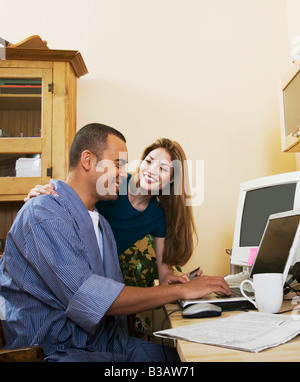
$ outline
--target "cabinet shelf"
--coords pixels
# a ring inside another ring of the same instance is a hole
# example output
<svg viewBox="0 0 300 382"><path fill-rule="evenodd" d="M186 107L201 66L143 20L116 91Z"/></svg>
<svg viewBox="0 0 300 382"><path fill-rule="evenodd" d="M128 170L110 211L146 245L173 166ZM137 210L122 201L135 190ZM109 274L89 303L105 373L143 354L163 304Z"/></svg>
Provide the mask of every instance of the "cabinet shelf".
<svg viewBox="0 0 300 382"><path fill-rule="evenodd" d="M38 184L40 184L42 179L41 177L9 177L1 178L0 176L0 191L1 189L0 197L0 201L10 201L17 200L22 201L27 194L28 194L29 190ZM13 193L1 193L8 190L13 190Z"/></svg>
<svg viewBox="0 0 300 382"><path fill-rule="evenodd" d="M41 98L41 94L8 94L0 93L0 98Z"/></svg>
<svg viewBox="0 0 300 382"><path fill-rule="evenodd" d="M17 153L28 153L32 154L37 153L41 153L43 150L43 139L39 137L29 138L25 137L25 138L10 138L2 137L4 138L0 138L0 152L3 153L8 153L12 154Z"/></svg>

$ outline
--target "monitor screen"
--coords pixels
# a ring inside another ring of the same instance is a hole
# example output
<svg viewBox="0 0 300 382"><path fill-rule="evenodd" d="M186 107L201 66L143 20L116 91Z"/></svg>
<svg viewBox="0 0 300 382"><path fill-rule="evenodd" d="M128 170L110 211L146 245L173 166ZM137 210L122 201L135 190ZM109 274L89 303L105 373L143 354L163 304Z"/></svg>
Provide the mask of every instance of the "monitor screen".
<svg viewBox="0 0 300 382"><path fill-rule="evenodd" d="M256 260L250 274L265 273L284 273L285 268L296 233L300 219L300 214L270 219L269 224L260 247Z"/></svg>
<svg viewBox="0 0 300 382"><path fill-rule="evenodd" d="M261 188L249 191L246 193L241 223L240 244L243 247L248 246L252 247L259 246L269 215L276 213L292 210L294 205L294 199L295 195L296 183L291 183L289 184L276 185L274 186Z"/></svg>

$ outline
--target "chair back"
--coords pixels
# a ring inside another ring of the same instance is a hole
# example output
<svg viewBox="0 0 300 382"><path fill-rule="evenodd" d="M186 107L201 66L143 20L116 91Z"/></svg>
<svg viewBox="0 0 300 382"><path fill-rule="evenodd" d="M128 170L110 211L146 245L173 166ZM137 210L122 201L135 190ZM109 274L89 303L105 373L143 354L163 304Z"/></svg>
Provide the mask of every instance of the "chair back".
<svg viewBox="0 0 300 382"><path fill-rule="evenodd" d="M34 346L22 348L5 350L2 348L6 345L4 329L0 319L0 363L5 362L43 362L44 358L44 352L42 346Z"/></svg>

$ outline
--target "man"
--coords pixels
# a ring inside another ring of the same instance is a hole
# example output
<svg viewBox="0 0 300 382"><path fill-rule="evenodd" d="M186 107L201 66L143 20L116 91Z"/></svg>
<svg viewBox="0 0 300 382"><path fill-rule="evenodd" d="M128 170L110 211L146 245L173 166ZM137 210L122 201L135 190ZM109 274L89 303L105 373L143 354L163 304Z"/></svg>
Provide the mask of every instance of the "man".
<svg viewBox="0 0 300 382"><path fill-rule="evenodd" d="M126 315L153 308L178 299L201 297L214 291L230 294L228 286L222 278L201 276L188 283L148 288L128 287L124 285L119 266L115 242L110 226L105 219L94 211L94 205L100 199L116 199L121 182L128 176L124 168L127 162L127 151L125 138L116 130L107 126L98 124L91 124L82 128L76 135L70 151L70 168L66 182L53 181L59 197L51 195L45 195L29 200L19 212L7 237L5 251L0 263L0 292L5 299L6 309L6 318L5 327L8 345L12 348L37 344L44 348L46 361L164 361L160 346L128 337Z"/></svg>

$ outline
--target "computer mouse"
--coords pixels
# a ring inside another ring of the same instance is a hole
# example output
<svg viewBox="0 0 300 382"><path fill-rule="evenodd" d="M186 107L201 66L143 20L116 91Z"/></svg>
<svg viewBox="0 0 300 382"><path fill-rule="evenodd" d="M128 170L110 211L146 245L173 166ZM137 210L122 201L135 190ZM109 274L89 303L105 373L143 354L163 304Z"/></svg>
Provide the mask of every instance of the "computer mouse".
<svg viewBox="0 0 300 382"><path fill-rule="evenodd" d="M192 304L185 308L182 312L182 317L185 318L196 318L213 317L220 316L222 312L222 308L218 306L213 304L207 303L198 303L196 304Z"/></svg>

